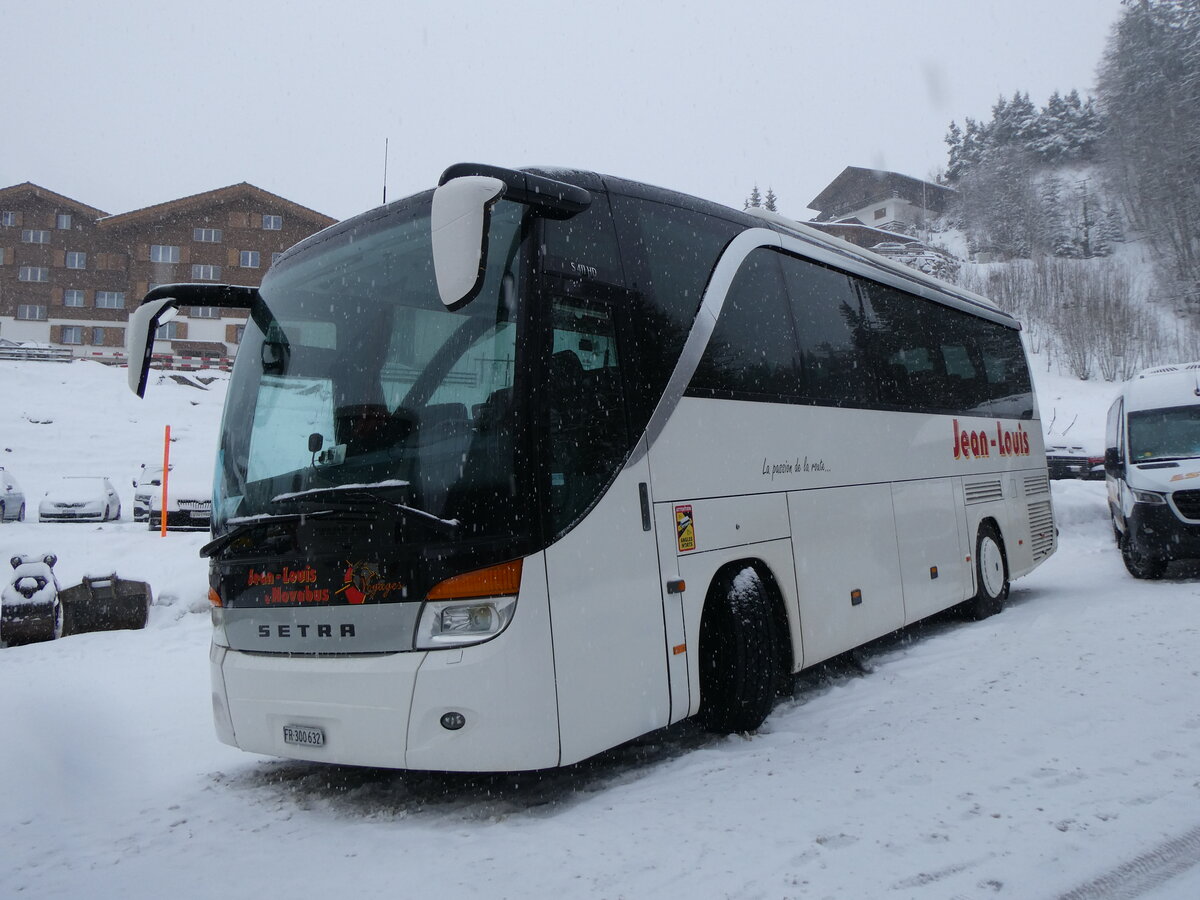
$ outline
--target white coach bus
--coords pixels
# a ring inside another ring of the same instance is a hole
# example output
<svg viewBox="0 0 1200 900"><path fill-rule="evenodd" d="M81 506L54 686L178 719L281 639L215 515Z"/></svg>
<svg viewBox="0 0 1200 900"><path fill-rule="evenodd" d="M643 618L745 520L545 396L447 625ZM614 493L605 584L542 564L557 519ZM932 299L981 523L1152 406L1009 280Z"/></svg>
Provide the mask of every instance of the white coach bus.
<svg viewBox="0 0 1200 900"><path fill-rule="evenodd" d="M1001 609L1011 578L1027 573L1056 549L1041 429L1017 322L985 300L773 214L753 215L650 186L576 170L512 170L463 163L445 171L439 187L344 221L296 245L272 266L260 288L176 284L154 288L130 322L131 387L144 392L153 330L180 306L248 307L251 317L231 378L218 451L211 540L212 700L219 739L247 750L284 757L421 770L524 770L566 765L692 715L721 732L756 729L793 673L951 606L981 618Z"/></svg>

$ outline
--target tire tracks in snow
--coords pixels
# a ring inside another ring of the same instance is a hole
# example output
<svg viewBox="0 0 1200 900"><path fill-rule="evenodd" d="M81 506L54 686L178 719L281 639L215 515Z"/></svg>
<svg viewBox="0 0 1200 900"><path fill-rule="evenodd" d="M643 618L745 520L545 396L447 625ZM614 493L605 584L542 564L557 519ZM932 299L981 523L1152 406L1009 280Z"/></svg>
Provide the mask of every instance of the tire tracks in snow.
<svg viewBox="0 0 1200 900"><path fill-rule="evenodd" d="M1200 825L1177 837L1167 840L1151 850L1121 864L1096 878L1060 895L1056 900L1131 900L1161 886L1166 882L1200 863Z"/></svg>

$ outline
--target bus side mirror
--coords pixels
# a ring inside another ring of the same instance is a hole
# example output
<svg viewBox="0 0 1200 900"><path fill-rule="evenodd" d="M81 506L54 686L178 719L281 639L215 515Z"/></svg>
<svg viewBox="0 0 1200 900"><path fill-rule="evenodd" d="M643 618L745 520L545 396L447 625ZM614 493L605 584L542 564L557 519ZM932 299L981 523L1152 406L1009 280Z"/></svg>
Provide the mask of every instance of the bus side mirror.
<svg viewBox="0 0 1200 900"><path fill-rule="evenodd" d="M1121 463L1118 449L1110 447L1105 449L1104 462L1104 467L1106 474L1115 478L1119 478L1121 474Z"/></svg>
<svg viewBox="0 0 1200 900"><path fill-rule="evenodd" d="M442 302L450 311L460 308L474 299L482 288L487 260L487 242L491 209L504 193L506 185L500 179L486 176L464 176L450 179L435 190L432 203L431 222L432 252L438 292Z"/></svg>
<svg viewBox="0 0 1200 900"><path fill-rule="evenodd" d="M171 296L145 302L130 315L126 332L126 352L128 360L128 383L131 390L140 397L144 397L147 376L152 354L155 334L158 327L174 318L178 313L179 301Z"/></svg>

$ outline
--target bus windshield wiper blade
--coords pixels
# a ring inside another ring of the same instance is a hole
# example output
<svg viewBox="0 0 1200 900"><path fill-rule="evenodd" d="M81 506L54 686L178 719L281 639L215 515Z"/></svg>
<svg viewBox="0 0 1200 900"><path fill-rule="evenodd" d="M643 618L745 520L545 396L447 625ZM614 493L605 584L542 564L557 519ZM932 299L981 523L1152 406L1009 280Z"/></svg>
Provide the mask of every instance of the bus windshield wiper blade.
<svg viewBox="0 0 1200 900"><path fill-rule="evenodd" d="M443 519L424 510L390 500L378 491L400 487L408 487L408 481L390 481L373 484L351 484L325 487L278 495L270 501L274 504L317 503L336 508L349 509L368 507L411 517L439 529L453 531L458 529L460 522L456 519Z"/></svg>
<svg viewBox="0 0 1200 900"><path fill-rule="evenodd" d="M330 514L327 510L311 513L290 513L275 515L261 515L239 519L235 518L228 521L233 525L230 531L215 538L200 548L199 555L203 558L210 558L223 549L236 539L265 526L295 522L308 518L318 517Z"/></svg>

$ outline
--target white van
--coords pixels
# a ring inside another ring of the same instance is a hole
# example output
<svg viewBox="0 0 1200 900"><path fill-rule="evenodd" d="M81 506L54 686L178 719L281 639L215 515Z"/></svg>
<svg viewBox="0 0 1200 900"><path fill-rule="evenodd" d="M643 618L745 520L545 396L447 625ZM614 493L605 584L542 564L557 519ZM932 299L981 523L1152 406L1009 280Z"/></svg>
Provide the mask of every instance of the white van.
<svg viewBox="0 0 1200 900"><path fill-rule="evenodd" d="M1107 415L1105 465L1108 498L1116 539L1128 571L1136 578L1160 578L1173 559L1200 559L1200 361L1149 368L1126 383Z"/></svg>

